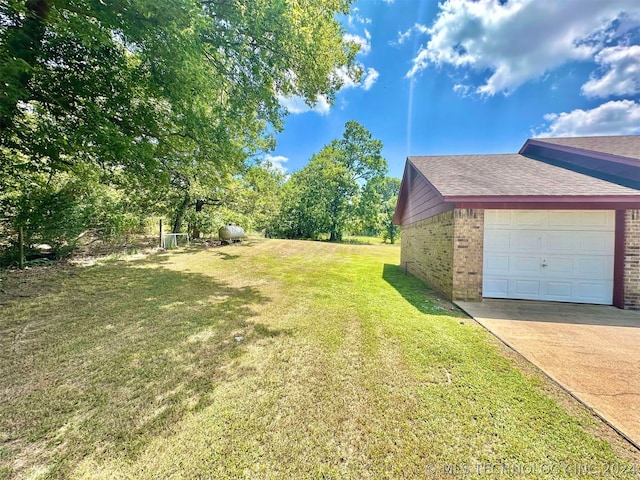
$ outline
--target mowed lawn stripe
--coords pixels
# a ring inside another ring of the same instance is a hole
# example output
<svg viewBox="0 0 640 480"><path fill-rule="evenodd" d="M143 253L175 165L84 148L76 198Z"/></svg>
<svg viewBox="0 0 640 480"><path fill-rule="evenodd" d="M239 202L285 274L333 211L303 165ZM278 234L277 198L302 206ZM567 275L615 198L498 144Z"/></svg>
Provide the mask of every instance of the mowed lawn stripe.
<svg viewBox="0 0 640 480"><path fill-rule="evenodd" d="M580 465L628 465L634 455L614 439L613 446L593 434L601 427L587 411L571 404L568 412L535 372L522 373L495 340L399 268L398 246L350 245L284 240L253 240L242 245L213 249L190 248L132 261L115 261L88 268L56 268L36 276L14 274L7 283L25 282L29 295L2 302L0 328L2 333L1 464L5 477L84 478L412 478L493 477L478 470L482 465L506 465L498 478L523 478L517 468L528 469L527 478L549 478L548 468L555 468L553 478L592 478L591 471L580 476ZM636 478L619 470L608 478Z"/></svg>

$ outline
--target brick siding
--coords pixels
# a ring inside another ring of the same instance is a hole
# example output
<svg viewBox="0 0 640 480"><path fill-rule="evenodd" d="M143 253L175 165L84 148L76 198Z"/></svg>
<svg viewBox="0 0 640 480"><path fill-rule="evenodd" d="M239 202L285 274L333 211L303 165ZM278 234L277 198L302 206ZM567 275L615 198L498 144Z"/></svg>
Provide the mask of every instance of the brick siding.
<svg viewBox="0 0 640 480"><path fill-rule="evenodd" d="M453 288L453 250L454 228L454 214L452 210L403 227L401 238L401 266L411 273L424 281L431 287L445 294L448 298L452 298Z"/></svg>
<svg viewBox="0 0 640 480"><path fill-rule="evenodd" d="M482 272L484 211L477 209L455 209L414 223L404 227L402 233L401 262L402 267L451 299L458 300L482 300Z"/></svg>
<svg viewBox="0 0 640 480"><path fill-rule="evenodd" d="M457 209L454 211L455 225L453 263L453 290L452 299L457 300L478 301L482 299L483 246L484 232L484 209Z"/></svg>
<svg viewBox="0 0 640 480"><path fill-rule="evenodd" d="M640 309L640 210L627 210L625 216L625 247L624 270L624 305L626 309L632 309L636 310Z"/></svg>

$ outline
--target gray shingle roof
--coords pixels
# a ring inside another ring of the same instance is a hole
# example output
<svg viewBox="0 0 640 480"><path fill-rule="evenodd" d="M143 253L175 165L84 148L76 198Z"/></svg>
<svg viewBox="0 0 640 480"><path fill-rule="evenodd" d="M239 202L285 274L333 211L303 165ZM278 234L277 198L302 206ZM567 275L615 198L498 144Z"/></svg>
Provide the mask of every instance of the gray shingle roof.
<svg viewBox="0 0 640 480"><path fill-rule="evenodd" d="M640 160L640 135L630 135L628 136L608 136L586 137L548 138L535 138L536 141L542 142L596 152L620 156Z"/></svg>
<svg viewBox="0 0 640 480"><path fill-rule="evenodd" d="M639 191L528 158L518 154L494 154L483 155L433 156L413 156L407 158L443 196L619 196L640 196Z"/></svg>

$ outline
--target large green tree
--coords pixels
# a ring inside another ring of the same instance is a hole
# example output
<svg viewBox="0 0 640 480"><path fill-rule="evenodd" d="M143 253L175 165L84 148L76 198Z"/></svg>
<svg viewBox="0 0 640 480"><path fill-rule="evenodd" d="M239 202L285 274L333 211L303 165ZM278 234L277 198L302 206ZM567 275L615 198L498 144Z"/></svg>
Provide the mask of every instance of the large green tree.
<svg viewBox="0 0 640 480"><path fill-rule="evenodd" d="M308 165L290 179L289 196L285 203L281 225L285 236L315 237L320 233L329 232L330 241L341 241L345 227L357 216L357 206L361 193L368 183L384 176L387 168L386 161L381 155L382 141L373 138L370 132L356 121L348 121L342 138L334 140L313 156Z"/></svg>
<svg viewBox="0 0 640 480"><path fill-rule="evenodd" d="M241 169L244 159L257 151L274 146L268 132L281 129L284 112L277 101L280 96L299 95L312 104L320 94L330 99L341 86L337 69L346 66L355 79L360 73L353 60L358 46L344 41L342 28L334 15L348 12L351 0L253 0L249 2L222 0L112 0L11 0L0 3L0 206L0 216L13 218L28 215L28 202L23 193L51 188L51 179L59 175L91 178L98 184L110 183L128 192L136 191L143 205L158 205L174 213L176 229L187 209L212 200L211 190L224 189L225 182Z"/></svg>
<svg viewBox="0 0 640 480"><path fill-rule="evenodd" d="M342 138L334 141L321 152L330 159L333 165L333 179L326 193L331 200L328 208L330 241L341 240L344 228L347 223L355 214L355 201L367 183L383 176L387 170L387 164L381 153L383 145L381 141L373 138L371 133L364 127L356 121L348 121L345 126L345 131Z"/></svg>

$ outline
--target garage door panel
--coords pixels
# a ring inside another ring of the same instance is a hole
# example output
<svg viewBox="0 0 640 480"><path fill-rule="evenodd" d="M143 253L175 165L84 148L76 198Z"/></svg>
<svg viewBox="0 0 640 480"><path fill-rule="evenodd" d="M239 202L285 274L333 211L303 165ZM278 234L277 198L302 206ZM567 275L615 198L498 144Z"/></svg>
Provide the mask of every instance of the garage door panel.
<svg viewBox="0 0 640 480"><path fill-rule="evenodd" d="M490 225L501 226L506 226L511 225L511 210L486 210L485 213L485 217Z"/></svg>
<svg viewBox="0 0 640 480"><path fill-rule="evenodd" d="M613 211L496 211L486 210L485 215L484 260L483 275L483 297L532 299L558 301L611 304L613 288L613 259L615 231L615 215Z"/></svg>
<svg viewBox="0 0 640 480"><path fill-rule="evenodd" d="M568 301L572 298L573 284L572 282L550 281L546 282L546 292L544 292L546 295L545 299L559 301Z"/></svg>
<svg viewBox="0 0 640 480"><path fill-rule="evenodd" d="M511 239L510 244L513 249L524 251L538 251L542 249L543 241L543 237L537 232L529 230L525 230L523 231L515 231L511 232Z"/></svg>
<svg viewBox="0 0 640 480"><path fill-rule="evenodd" d="M540 232L546 238L546 251L562 253L575 251L577 242L579 242L580 236L578 232L550 232Z"/></svg>
<svg viewBox="0 0 640 480"><path fill-rule="evenodd" d="M512 215L512 225L524 227L530 227L534 226L539 227L545 225L547 222L547 211L541 210L540 211L536 210L522 210L520 211L516 211L514 215Z"/></svg>
<svg viewBox="0 0 640 480"><path fill-rule="evenodd" d="M514 288L513 293L517 295L521 295L531 297L536 297L540 296L541 292L541 285L540 281L536 280L532 280L518 279L513 282Z"/></svg>
<svg viewBox="0 0 640 480"><path fill-rule="evenodd" d="M510 273L517 274L528 274L533 273L537 275L539 274L540 270L541 261L539 257L515 257L515 261L510 263L515 267Z"/></svg>
<svg viewBox="0 0 640 480"><path fill-rule="evenodd" d="M490 278L485 281L483 285L483 290L487 296L494 298L509 298L509 283L507 279L503 278Z"/></svg>
<svg viewBox="0 0 640 480"><path fill-rule="evenodd" d="M485 246L487 243L490 247L486 251L502 251L509 250L511 245L510 238L510 233L505 231L485 231Z"/></svg>
<svg viewBox="0 0 640 480"><path fill-rule="evenodd" d="M612 271L611 259L604 257L592 257L590 258L582 258L577 263L578 270L577 275L583 278L602 278L608 280L613 280L608 276Z"/></svg>
<svg viewBox="0 0 640 480"><path fill-rule="evenodd" d="M599 227L603 229L609 229L614 227L615 221L615 217L608 212L610 211L591 211L587 212L583 211L581 214L581 225L587 227Z"/></svg>
<svg viewBox="0 0 640 480"><path fill-rule="evenodd" d="M607 295L603 293L603 290L606 285L606 282L597 282L594 281L590 282L577 282L577 295L581 300L582 302L589 303L601 303L610 304L612 300L612 295Z"/></svg>
<svg viewBox="0 0 640 480"><path fill-rule="evenodd" d="M581 219L572 212L568 211L550 211L548 225L554 227L579 227L581 224Z"/></svg>
<svg viewBox="0 0 640 480"><path fill-rule="evenodd" d="M485 267L487 272L491 274L503 274L509 272L510 261L510 257L506 256L486 256L485 259L486 265Z"/></svg>
<svg viewBox="0 0 640 480"><path fill-rule="evenodd" d="M606 255L613 251L613 246L614 238L607 232L592 232L582 235L580 243L580 252L587 254L595 254Z"/></svg>
<svg viewBox="0 0 640 480"><path fill-rule="evenodd" d="M545 269L546 269L548 274L556 275L560 276L569 277L573 276L576 272L575 264L575 260L573 258L561 257L554 257L550 256L545 259L546 265Z"/></svg>

